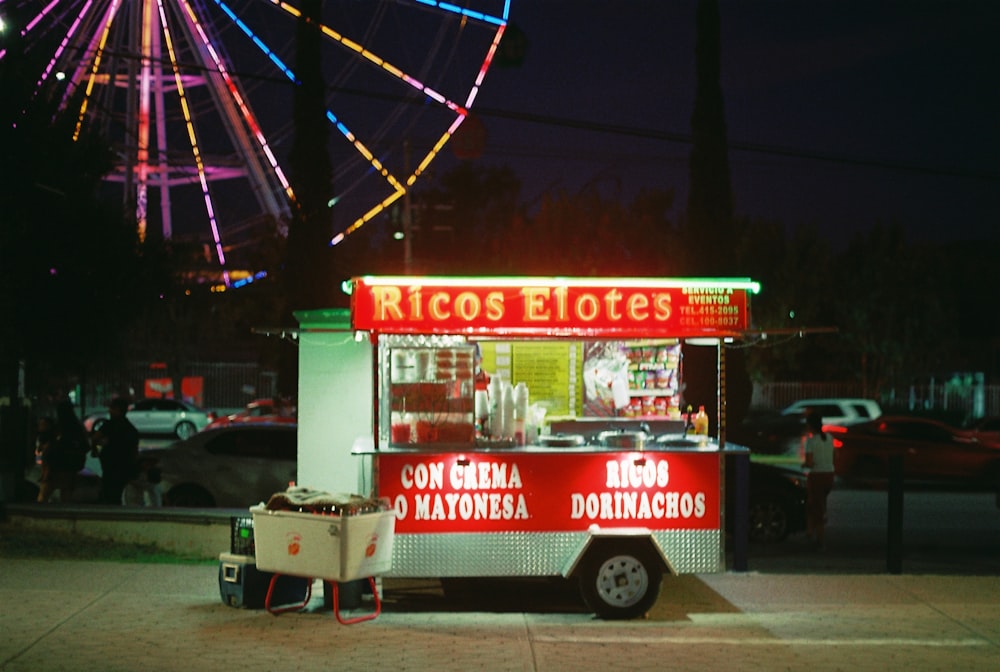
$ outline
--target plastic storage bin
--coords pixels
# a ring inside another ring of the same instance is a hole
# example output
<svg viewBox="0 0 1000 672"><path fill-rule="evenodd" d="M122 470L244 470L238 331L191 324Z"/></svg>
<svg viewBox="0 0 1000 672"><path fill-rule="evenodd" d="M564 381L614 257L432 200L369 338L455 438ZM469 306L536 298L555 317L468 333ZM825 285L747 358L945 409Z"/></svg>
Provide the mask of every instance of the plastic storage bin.
<svg viewBox="0 0 1000 672"><path fill-rule="evenodd" d="M327 515L278 510L269 510L261 505L250 508L253 518L257 568L262 571L342 582L374 576L389 571L392 565L392 551L395 523L395 512L391 510L353 515Z"/></svg>

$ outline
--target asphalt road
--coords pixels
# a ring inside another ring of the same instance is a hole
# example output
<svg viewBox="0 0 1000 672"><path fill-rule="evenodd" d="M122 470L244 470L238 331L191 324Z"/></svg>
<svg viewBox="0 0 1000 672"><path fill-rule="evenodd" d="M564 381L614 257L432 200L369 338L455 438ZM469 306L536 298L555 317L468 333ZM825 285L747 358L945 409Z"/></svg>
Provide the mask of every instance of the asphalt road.
<svg viewBox="0 0 1000 672"><path fill-rule="evenodd" d="M981 574L1000 575L1000 512L995 493L908 489L903 496L900 573ZM796 535L781 543L767 546L751 545L748 556L749 571L792 573L825 572L874 573L890 571L889 554L889 492L878 489L853 489L838 487L830 494L826 551L815 551L808 546L803 535Z"/></svg>

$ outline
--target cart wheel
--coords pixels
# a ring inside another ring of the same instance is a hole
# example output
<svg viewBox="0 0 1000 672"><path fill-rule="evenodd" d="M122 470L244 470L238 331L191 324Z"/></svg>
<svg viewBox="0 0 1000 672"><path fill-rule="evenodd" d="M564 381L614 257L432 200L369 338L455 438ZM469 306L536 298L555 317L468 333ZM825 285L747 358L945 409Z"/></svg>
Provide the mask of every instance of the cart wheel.
<svg viewBox="0 0 1000 672"><path fill-rule="evenodd" d="M658 599L663 573L663 563L645 543L615 541L615 543L602 543L588 551L580 572L582 597L588 606L600 617L606 619L628 619L644 615Z"/></svg>

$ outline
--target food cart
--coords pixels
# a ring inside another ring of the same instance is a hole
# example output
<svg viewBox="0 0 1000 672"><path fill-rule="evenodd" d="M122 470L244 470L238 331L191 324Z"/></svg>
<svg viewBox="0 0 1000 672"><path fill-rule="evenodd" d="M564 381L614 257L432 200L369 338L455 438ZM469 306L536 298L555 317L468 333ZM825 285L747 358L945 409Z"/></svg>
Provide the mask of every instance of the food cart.
<svg viewBox="0 0 1000 672"><path fill-rule="evenodd" d="M350 329L356 341L370 344L371 436L355 443L360 492L388 499L396 515L391 567L385 577L575 577L587 604L602 618L626 618L644 614L657 598L663 574L716 572L724 567L725 341L738 338L749 326L751 297L760 287L749 279L357 277L351 281ZM706 344L716 347L716 396L705 406L715 428L696 435L684 395L684 349ZM316 355L301 351L306 362L318 361Z"/></svg>

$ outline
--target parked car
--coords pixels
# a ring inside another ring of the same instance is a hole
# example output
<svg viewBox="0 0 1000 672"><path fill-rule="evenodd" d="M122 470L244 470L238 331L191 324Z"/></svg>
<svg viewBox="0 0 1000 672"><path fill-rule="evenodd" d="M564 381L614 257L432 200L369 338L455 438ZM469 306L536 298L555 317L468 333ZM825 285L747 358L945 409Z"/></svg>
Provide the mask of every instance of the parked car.
<svg viewBox="0 0 1000 672"><path fill-rule="evenodd" d="M944 482L957 484L986 486L992 489L1000 487L1000 434L959 429L933 419L904 416L882 416L876 420L851 426L831 428L835 446L835 464L838 476L850 480L884 479L888 476L890 456L903 456L903 478L908 481Z"/></svg>
<svg viewBox="0 0 1000 672"><path fill-rule="evenodd" d="M748 415L742 422L733 427L727 428L728 436L734 442L747 447L755 454L781 457L783 462L798 464L801 459L799 455L807 411L817 411L823 418L824 426L846 426L874 419L882 415L880 404L872 400L856 398L815 398L796 401L779 412L759 412Z"/></svg>
<svg viewBox="0 0 1000 672"><path fill-rule="evenodd" d="M749 541L756 543L774 543L782 541L790 535L804 530L806 526L805 504L807 491L805 475L800 466L792 467L758 462L751 459L749 463L748 480L748 495ZM727 463L725 471L725 518L727 532L732 533L732 524L736 513L735 480L736 471L731 458ZM657 445L674 449L697 448L698 444L694 439L665 436L657 438ZM734 446L742 444L728 444Z"/></svg>
<svg viewBox="0 0 1000 672"><path fill-rule="evenodd" d="M986 417L974 422L969 428L977 432L988 432L1000 434L1000 417Z"/></svg>
<svg viewBox="0 0 1000 672"><path fill-rule="evenodd" d="M822 416L824 424L846 426L876 419L882 415L882 410L878 402L869 399L857 398L819 398L815 399L802 399L791 404L781 411L784 416L801 416L810 411L818 412Z"/></svg>
<svg viewBox="0 0 1000 672"><path fill-rule="evenodd" d="M130 406L126 415L141 435L149 436L156 435L173 435L180 439L185 439L204 429L215 418L214 414L185 401L165 398L141 399ZM84 423L89 432L97 431L108 418L107 412L88 415Z"/></svg>
<svg viewBox="0 0 1000 672"><path fill-rule="evenodd" d="M790 535L804 530L806 525L805 503L806 499L806 479L804 473L799 469L759 463L750 461L748 490L749 541L756 543L776 543L784 540ZM733 479L735 469L727 468L726 500L727 512L727 528L730 532L735 510L734 486Z"/></svg>
<svg viewBox="0 0 1000 672"><path fill-rule="evenodd" d="M792 414L784 414L772 411L768 413L757 413L750 415L737 425L727 428L727 441L747 447L753 454L787 457L789 462L796 464L801 463L798 455L805 424L804 413Z"/></svg>
<svg viewBox="0 0 1000 672"><path fill-rule="evenodd" d="M210 428L237 423L277 422L290 423L296 423L295 407L290 403L276 405L273 399L257 399L248 403L245 408L235 413L223 416L214 420L209 424Z"/></svg>
<svg viewBox="0 0 1000 672"><path fill-rule="evenodd" d="M164 504L169 506L245 508L269 499L272 494L286 490L290 482L296 480L297 462L297 425L289 423L241 423L205 430L166 447L141 450L141 456L151 461L160 473L160 486Z"/></svg>

